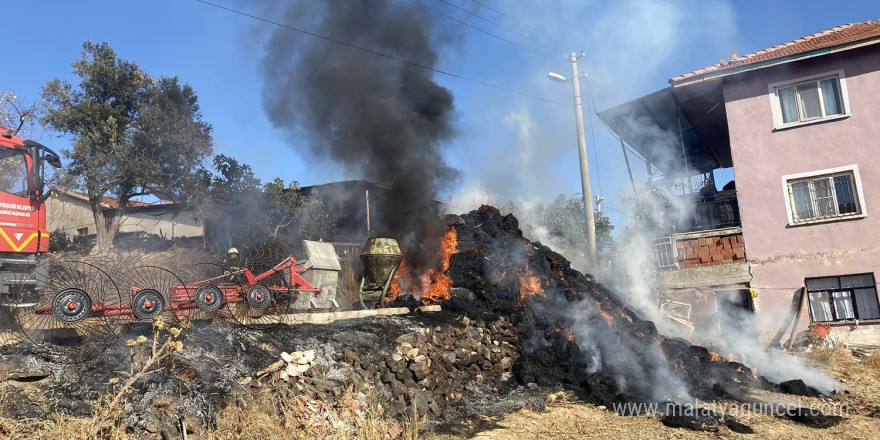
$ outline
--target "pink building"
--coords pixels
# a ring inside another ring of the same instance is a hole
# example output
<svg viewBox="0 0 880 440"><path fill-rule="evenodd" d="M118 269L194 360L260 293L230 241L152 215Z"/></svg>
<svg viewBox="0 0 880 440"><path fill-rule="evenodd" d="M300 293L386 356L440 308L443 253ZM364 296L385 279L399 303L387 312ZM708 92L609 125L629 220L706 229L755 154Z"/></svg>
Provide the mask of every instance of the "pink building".
<svg viewBox="0 0 880 440"><path fill-rule="evenodd" d="M777 345L816 322L831 328L833 337L850 344L877 344L880 339L880 311L876 286L880 261L880 43L880 20L842 26L741 57L734 52L727 61L670 79L670 87L600 113L600 117L663 176L666 182L712 181L718 170L731 168L736 182L707 198L693 192L693 185L677 196L694 200L696 220L679 220L672 230L658 235L657 246L659 275L656 282L673 298L669 310L677 310L681 321L701 331L737 331L723 316L730 308L754 311L755 322L736 321L736 326L755 327L763 341Z"/></svg>

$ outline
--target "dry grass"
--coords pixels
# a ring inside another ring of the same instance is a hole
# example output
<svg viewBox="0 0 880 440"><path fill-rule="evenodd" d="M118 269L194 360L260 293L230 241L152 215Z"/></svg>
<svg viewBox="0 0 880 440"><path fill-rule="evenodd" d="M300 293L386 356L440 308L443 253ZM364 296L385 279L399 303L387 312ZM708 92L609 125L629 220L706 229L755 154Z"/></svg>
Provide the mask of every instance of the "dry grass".
<svg viewBox="0 0 880 440"><path fill-rule="evenodd" d="M16 420L5 418L0 419L0 438L7 439L80 440L125 440L133 438L116 422L126 417L123 410L126 399L132 394L135 384L148 376L173 366L165 362L175 353L182 350L184 344L177 340L181 330L177 328L167 328L161 318L155 318L153 322L153 336L152 340L143 336L128 341L130 352L130 370L121 378L111 379L112 392L101 397L94 407L94 415L89 418L79 418L55 412L45 419ZM7 388L3 388L2 396L6 397ZM164 342L159 341L164 337Z"/></svg>
<svg viewBox="0 0 880 440"><path fill-rule="evenodd" d="M830 349L826 348L816 349L806 354L807 360L814 366L823 370L846 383L853 382L875 382L880 383L880 352L875 351L870 355L859 358L854 357L849 350L840 345Z"/></svg>
<svg viewBox="0 0 880 440"><path fill-rule="evenodd" d="M298 439L379 440L393 439L406 440L417 440L420 436L412 423L401 423L383 416L381 406L376 398L348 389L332 403L311 398L306 394L295 395L288 384L278 382L253 391L244 398L239 398L216 415L216 430L213 434L217 440L267 440Z"/></svg>

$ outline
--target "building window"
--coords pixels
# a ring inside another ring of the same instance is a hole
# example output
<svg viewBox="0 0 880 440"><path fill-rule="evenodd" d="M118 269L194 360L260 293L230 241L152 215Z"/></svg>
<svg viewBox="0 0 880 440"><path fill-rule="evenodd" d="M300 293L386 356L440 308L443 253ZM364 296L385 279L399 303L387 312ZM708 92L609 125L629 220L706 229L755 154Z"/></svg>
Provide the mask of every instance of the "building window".
<svg viewBox="0 0 880 440"><path fill-rule="evenodd" d="M851 320L864 320L880 318L880 306L878 302L877 292L873 274L866 274L806 279L805 283L810 303L811 313L814 322L827 322Z"/></svg>
<svg viewBox="0 0 880 440"><path fill-rule="evenodd" d="M795 175L783 176L783 183L788 201L789 220L792 225L859 217L865 215L864 202L862 194L859 174L857 165Z"/></svg>
<svg viewBox="0 0 880 440"><path fill-rule="evenodd" d="M88 227L83 227L85 228L78 228L77 231L77 235L80 236L84 236L88 235Z"/></svg>
<svg viewBox="0 0 880 440"><path fill-rule="evenodd" d="M788 82L771 84L770 88L775 116L775 124L777 128L795 125L844 116L848 114L845 82L842 71L838 71L817 76L793 80Z"/></svg>
<svg viewBox="0 0 880 440"><path fill-rule="evenodd" d="M663 238L652 241L653 246L657 263L657 268L660 270L673 270L677 269L676 262L675 248L671 237L665 237Z"/></svg>

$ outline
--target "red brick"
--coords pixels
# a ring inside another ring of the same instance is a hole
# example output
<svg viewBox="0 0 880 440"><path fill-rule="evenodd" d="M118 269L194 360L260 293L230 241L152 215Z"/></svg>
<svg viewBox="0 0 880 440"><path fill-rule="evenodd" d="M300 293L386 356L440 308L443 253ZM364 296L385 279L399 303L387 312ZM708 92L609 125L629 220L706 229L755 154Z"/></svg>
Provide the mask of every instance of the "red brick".
<svg viewBox="0 0 880 440"><path fill-rule="evenodd" d="M732 259L734 254L733 250L732 249L730 250L724 250L722 251L722 255L724 259Z"/></svg>
<svg viewBox="0 0 880 440"><path fill-rule="evenodd" d="M708 266L713 266L720 265L723 263L720 261L713 261L708 263Z"/></svg>
<svg viewBox="0 0 880 440"><path fill-rule="evenodd" d="M734 251L734 255L738 258L744 258L745 256L744 248L735 248Z"/></svg>
<svg viewBox="0 0 880 440"><path fill-rule="evenodd" d="M705 263L711 261L712 257L707 254L700 257L700 261L701 263Z"/></svg>
<svg viewBox="0 0 880 440"><path fill-rule="evenodd" d="M717 246L715 244L711 244L707 246L710 253L712 253L716 251L717 250Z"/></svg>
<svg viewBox="0 0 880 440"><path fill-rule="evenodd" d="M720 261L723 259L722 255L718 254L715 254L711 256L712 261Z"/></svg>
<svg viewBox="0 0 880 440"><path fill-rule="evenodd" d="M743 249L744 247L744 243L740 242L739 242L732 244L733 249Z"/></svg>

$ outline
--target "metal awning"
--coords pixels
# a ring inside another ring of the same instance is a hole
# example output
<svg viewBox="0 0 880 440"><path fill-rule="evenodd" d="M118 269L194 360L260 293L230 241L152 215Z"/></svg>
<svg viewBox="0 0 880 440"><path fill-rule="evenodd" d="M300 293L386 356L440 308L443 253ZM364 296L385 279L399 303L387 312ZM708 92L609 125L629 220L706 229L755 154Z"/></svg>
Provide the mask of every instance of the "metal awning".
<svg viewBox="0 0 880 440"><path fill-rule="evenodd" d="M676 88L670 87L603 111L598 114L601 120L652 165L667 176L684 176L707 172L719 168L727 168L732 166L728 128L721 81L717 80Z"/></svg>

